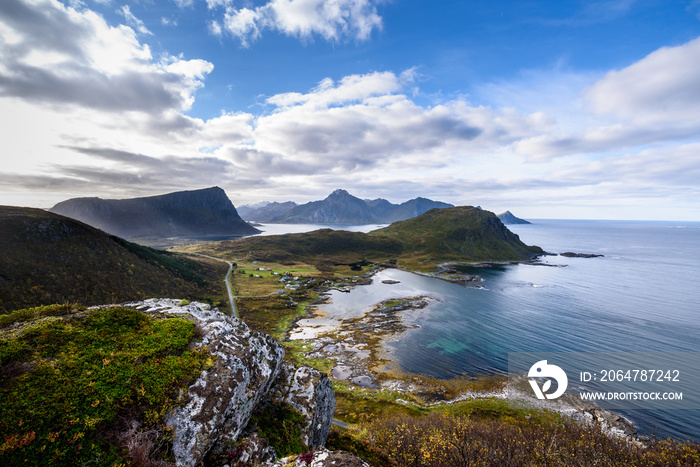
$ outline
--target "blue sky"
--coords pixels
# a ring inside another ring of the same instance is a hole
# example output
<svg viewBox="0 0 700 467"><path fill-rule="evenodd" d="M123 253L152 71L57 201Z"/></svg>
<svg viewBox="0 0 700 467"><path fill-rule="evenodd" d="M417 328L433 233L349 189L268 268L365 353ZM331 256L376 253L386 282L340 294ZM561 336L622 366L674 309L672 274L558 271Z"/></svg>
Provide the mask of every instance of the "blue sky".
<svg viewBox="0 0 700 467"><path fill-rule="evenodd" d="M362 198L382 197L398 203L419 195L457 204L473 204L498 212L508 209L523 217L700 220L700 2L640 0L558 1L286 0L142 0L127 2L112 0L4 0L0 5L0 109L3 164L0 168L0 204L48 207L66 198L80 196L123 198L220 185L237 206L266 200L307 202L341 187Z"/></svg>

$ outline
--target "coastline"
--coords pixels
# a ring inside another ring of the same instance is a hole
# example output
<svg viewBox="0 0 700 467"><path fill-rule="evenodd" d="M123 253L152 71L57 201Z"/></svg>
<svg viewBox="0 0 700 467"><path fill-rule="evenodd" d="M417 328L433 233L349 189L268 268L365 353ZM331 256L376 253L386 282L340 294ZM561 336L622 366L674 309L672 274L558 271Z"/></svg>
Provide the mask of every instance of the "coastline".
<svg viewBox="0 0 700 467"><path fill-rule="evenodd" d="M553 411L587 425L596 424L607 434L638 440L634 423L618 414L601 409L593 403L578 401L571 397L564 397L556 404L539 403L518 389L509 385L504 375L478 375L474 377L458 377L445 380L418 373L407 372L401 369L388 344L397 340L418 326L410 320L412 312L421 312L440 299L426 295L381 300L362 312L360 316L343 319L332 318L328 312L320 309L318 305L329 304L329 292L333 290L346 291L335 287L327 287L321 292L322 297L307 308L307 316L298 318L287 334L288 340L302 340L311 345L307 358L335 361L329 373L334 381L348 385L348 390L388 392L394 394L395 403L426 408L478 399L499 399L527 407ZM457 280L426 273L401 269L414 274L459 283L482 282L482 277L468 274L468 278ZM356 285L369 285L376 279L377 274L387 268L379 268L366 275L366 280L349 285L345 288L354 289ZM440 272L449 271L451 263L442 263ZM401 282L388 280L382 282L392 284ZM330 323L331 318L337 320L335 325Z"/></svg>

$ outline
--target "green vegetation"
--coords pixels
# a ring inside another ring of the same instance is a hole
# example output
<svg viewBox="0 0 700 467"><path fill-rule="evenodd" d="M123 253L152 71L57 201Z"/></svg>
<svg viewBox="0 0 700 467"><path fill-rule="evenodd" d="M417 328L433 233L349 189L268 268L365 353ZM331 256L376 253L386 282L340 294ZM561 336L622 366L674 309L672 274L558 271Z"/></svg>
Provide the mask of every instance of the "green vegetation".
<svg viewBox="0 0 700 467"><path fill-rule="evenodd" d="M366 420L370 417L385 418L399 415L413 417L419 417L429 413L428 409L418 405L419 399L412 395L385 391L361 389L351 383L340 381L334 381L333 386L336 396L336 408L335 417L345 422L354 424ZM399 403L396 399L411 400L406 403Z"/></svg>
<svg viewBox="0 0 700 467"><path fill-rule="evenodd" d="M373 231L369 235L375 237L383 236L399 241L403 246L403 252L399 260L399 265L411 269L421 270L432 269L436 263L444 261L461 261L466 262L489 261L521 261L543 252L539 247L526 245L520 241L519 237L508 230L493 213L469 206L457 207L431 210L420 216L394 223L385 228Z"/></svg>
<svg viewBox="0 0 700 467"><path fill-rule="evenodd" d="M699 444L652 440L643 444L626 438L610 436L598 426L586 426L569 420L557 413L534 409L514 409L501 399L472 399L451 404L428 406L425 401L455 397L467 391L490 391L499 389L502 381L494 377L435 380L424 376L392 374L392 378L418 384L422 392L397 392L360 388L348 382L334 381L337 404L335 417L354 425L348 430L333 430L327 444L328 449L344 449L355 453L375 466L568 465L637 466L696 465L700 462ZM432 272L440 262L519 261L542 253L541 249L525 245L490 213L471 208L454 208L428 212L422 216L367 234L320 231L305 234L252 238L193 246L184 248L236 261L245 274L234 274L240 315L253 328L267 332L284 342L289 360L328 372L335 366L334 359L308 358L312 345L303 341L286 341L285 337L294 319L303 315L321 287L348 285L373 263L398 262L399 267ZM293 268L299 277L296 290L285 290L283 294L269 293L282 287L277 275ZM383 306L403 305L403 300L388 300Z"/></svg>
<svg viewBox="0 0 700 467"><path fill-rule="evenodd" d="M182 247L180 251L192 251L233 260L240 260L246 262L245 270L256 269L252 261L288 265L297 263L311 265L322 272L337 272L337 266L354 266L371 263L395 263L410 270L435 271L439 262L522 261L544 252L539 247L525 245L518 236L509 231L493 213L467 206L453 208L433 209L420 216L394 223L388 227L373 231L368 234L324 229L306 233L246 238Z"/></svg>
<svg viewBox="0 0 700 467"><path fill-rule="evenodd" d="M147 465L168 458L168 433L162 417L180 403L184 388L213 363L211 354L191 349L197 331L190 321L176 318L156 319L127 308L86 309L76 304L41 305L82 301L89 304L139 299L154 295L214 299L224 304L223 278L228 266L208 260L154 250L99 232L84 225L37 210L0 207L0 310L11 312L0 316L0 461L4 465L124 464ZM456 378L445 382L418 375L390 375L421 390L412 393L360 388L348 382L335 381L336 417L354 426L341 432L334 429L327 443L328 448L349 450L376 466L521 465L683 466L700 464L700 445L653 440L643 444L603 433L600 427L577 424L553 412L511 407L502 399L473 399L451 404L429 406L426 401L458 396L467 390L488 391L500 388L498 378ZM542 250L524 245L488 212L466 207L437 210L368 234L322 230L305 234L250 238L181 247L180 251L202 253L236 262L237 272L230 276L241 318L253 329L271 334L286 346L286 359L330 372L335 359L310 359L311 343L285 340L289 328L319 296L320 288L351 285L378 263L396 263L408 269L433 270L439 262L513 261L526 259ZM298 440L304 417L288 405L269 405L256 413L251 424L282 455L303 453L307 448ZM221 453L227 463L244 447L241 441ZM406 303L397 299L382 303L387 308ZM21 304L35 308L16 309Z"/></svg>
<svg viewBox="0 0 700 467"><path fill-rule="evenodd" d="M4 328L14 323L21 323L45 316L63 316L76 311L81 311L85 308L78 304L64 304L62 305L50 305L18 310L8 314L0 315L0 329Z"/></svg>
<svg viewBox="0 0 700 467"><path fill-rule="evenodd" d="M272 404L256 412L251 419L250 426L256 426L259 434L266 439L273 446L280 457L285 457L292 454L300 454L307 451L307 447L302 444L301 439L301 431L306 421L303 415L289 404L282 403L280 404Z"/></svg>
<svg viewBox="0 0 700 467"><path fill-rule="evenodd" d="M77 464L114 465L123 462L167 455L167 450L155 441L167 439L168 433L163 424L163 415L182 402L180 393L196 379L203 369L213 364L213 357L206 352L189 349L189 344L196 335L194 323L184 319L152 319L141 312L125 308L105 308L85 311L80 307L56 306L17 311L3 318L0 345L0 459L2 465L62 465ZM20 321L19 325L7 326L10 321Z"/></svg>
<svg viewBox="0 0 700 467"><path fill-rule="evenodd" d="M306 233L243 238L177 248L180 252L192 251L235 261L240 257L248 262L274 263L285 265L300 263L311 265L321 271L335 271L334 266L348 265L364 261L381 262L397 257L402 251L401 243L393 239L378 237L371 237L363 233L323 229Z"/></svg>
<svg viewBox="0 0 700 467"><path fill-rule="evenodd" d="M118 244L123 246L140 258L146 261L157 264L163 268L179 276L188 281L193 282L200 286L206 285L206 281L202 276L194 271L192 262L172 252L155 249L137 244L112 235L109 237Z"/></svg>
<svg viewBox="0 0 700 467"><path fill-rule="evenodd" d="M0 206L0 314L18 309L50 304L79 302L89 305L123 302L161 296L195 299L213 304L226 303L226 293L222 279L226 270L226 265L201 258L189 259L177 254L156 250L131 243L70 219L38 209L6 207Z"/></svg>

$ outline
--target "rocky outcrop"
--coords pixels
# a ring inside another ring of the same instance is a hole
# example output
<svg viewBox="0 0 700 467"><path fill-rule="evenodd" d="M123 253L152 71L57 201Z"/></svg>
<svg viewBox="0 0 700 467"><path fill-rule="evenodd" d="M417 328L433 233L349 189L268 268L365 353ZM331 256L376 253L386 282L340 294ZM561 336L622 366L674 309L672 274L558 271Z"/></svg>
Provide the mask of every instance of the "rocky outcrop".
<svg viewBox="0 0 700 467"><path fill-rule="evenodd" d="M330 430L336 402L331 380L324 374L317 370L307 366L296 368L292 364L284 363L282 369L273 389L270 394L271 402L276 403L288 403L301 413L308 421L301 434L301 442L311 449L325 445Z"/></svg>
<svg viewBox="0 0 700 467"><path fill-rule="evenodd" d="M301 432L300 441L314 451L298 457L306 456L314 462L299 465L365 466L360 459L348 464L351 455L329 452L323 448L329 433L335 409L335 396L330 379L318 370L306 366L298 367L283 362L284 348L269 335L253 332L240 320L226 315L201 303L167 299L150 299L145 301L124 304L158 318L178 317L190 319L196 324L201 340L196 345L204 348L216 358L213 362L189 388L185 405L175 409L166 416L166 424L173 429L173 453L177 466L195 467L204 460L223 457L232 465L273 465L277 457L274 448L249 425L250 418L258 408L270 404L289 404L304 416L306 423Z"/></svg>
<svg viewBox="0 0 700 467"><path fill-rule="evenodd" d="M239 452L234 452L231 460L236 459L238 464L249 465L262 465L274 463L277 458L274 448L270 446L267 440L255 432L244 439L237 450Z"/></svg>
<svg viewBox="0 0 700 467"><path fill-rule="evenodd" d="M291 456L281 459L273 464L264 464L265 467L287 467L289 466L300 467L369 467L369 465L360 458L353 454L345 451L330 451L324 448L323 448L298 456Z"/></svg>
<svg viewBox="0 0 700 467"><path fill-rule="evenodd" d="M188 400L185 406L177 408L166 417L166 424L174 429L173 453L178 466L194 466L200 463L206 454L222 436L232 440L238 439L257 406L266 396L279 373L284 355L283 347L268 335L250 331L243 321L227 316L215 309L210 309L208 305L194 302L181 307L179 300L153 299L127 305L151 314L155 313L187 317L197 324L203 336L200 344L216 357L212 367L208 368L189 389Z"/></svg>

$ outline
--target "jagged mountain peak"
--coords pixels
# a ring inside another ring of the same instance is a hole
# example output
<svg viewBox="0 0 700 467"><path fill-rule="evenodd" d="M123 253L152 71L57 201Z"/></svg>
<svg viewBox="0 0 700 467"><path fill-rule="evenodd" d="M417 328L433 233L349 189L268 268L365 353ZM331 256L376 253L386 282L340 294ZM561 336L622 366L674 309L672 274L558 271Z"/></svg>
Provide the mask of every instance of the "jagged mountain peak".
<svg viewBox="0 0 700 467"><path fill-rule="evenodd" d="M364 200L354 196L344 189L337 189L323 200L315 201L294 207L288 211L267 219L267 222L277 223L348 224L378 224L389 223L410 218L421 214L432 208L452 207L446 203L437 202L424 198L417 198L398 205L393 204L384 199Z"/></svg>
<svg viewBox="0 0 700 467"><path fill-rule="evenodd" d="M334 197L349 197L347 196L354 197L347 190L341 189L336 189L325 199L328 199Z"/></svg>

